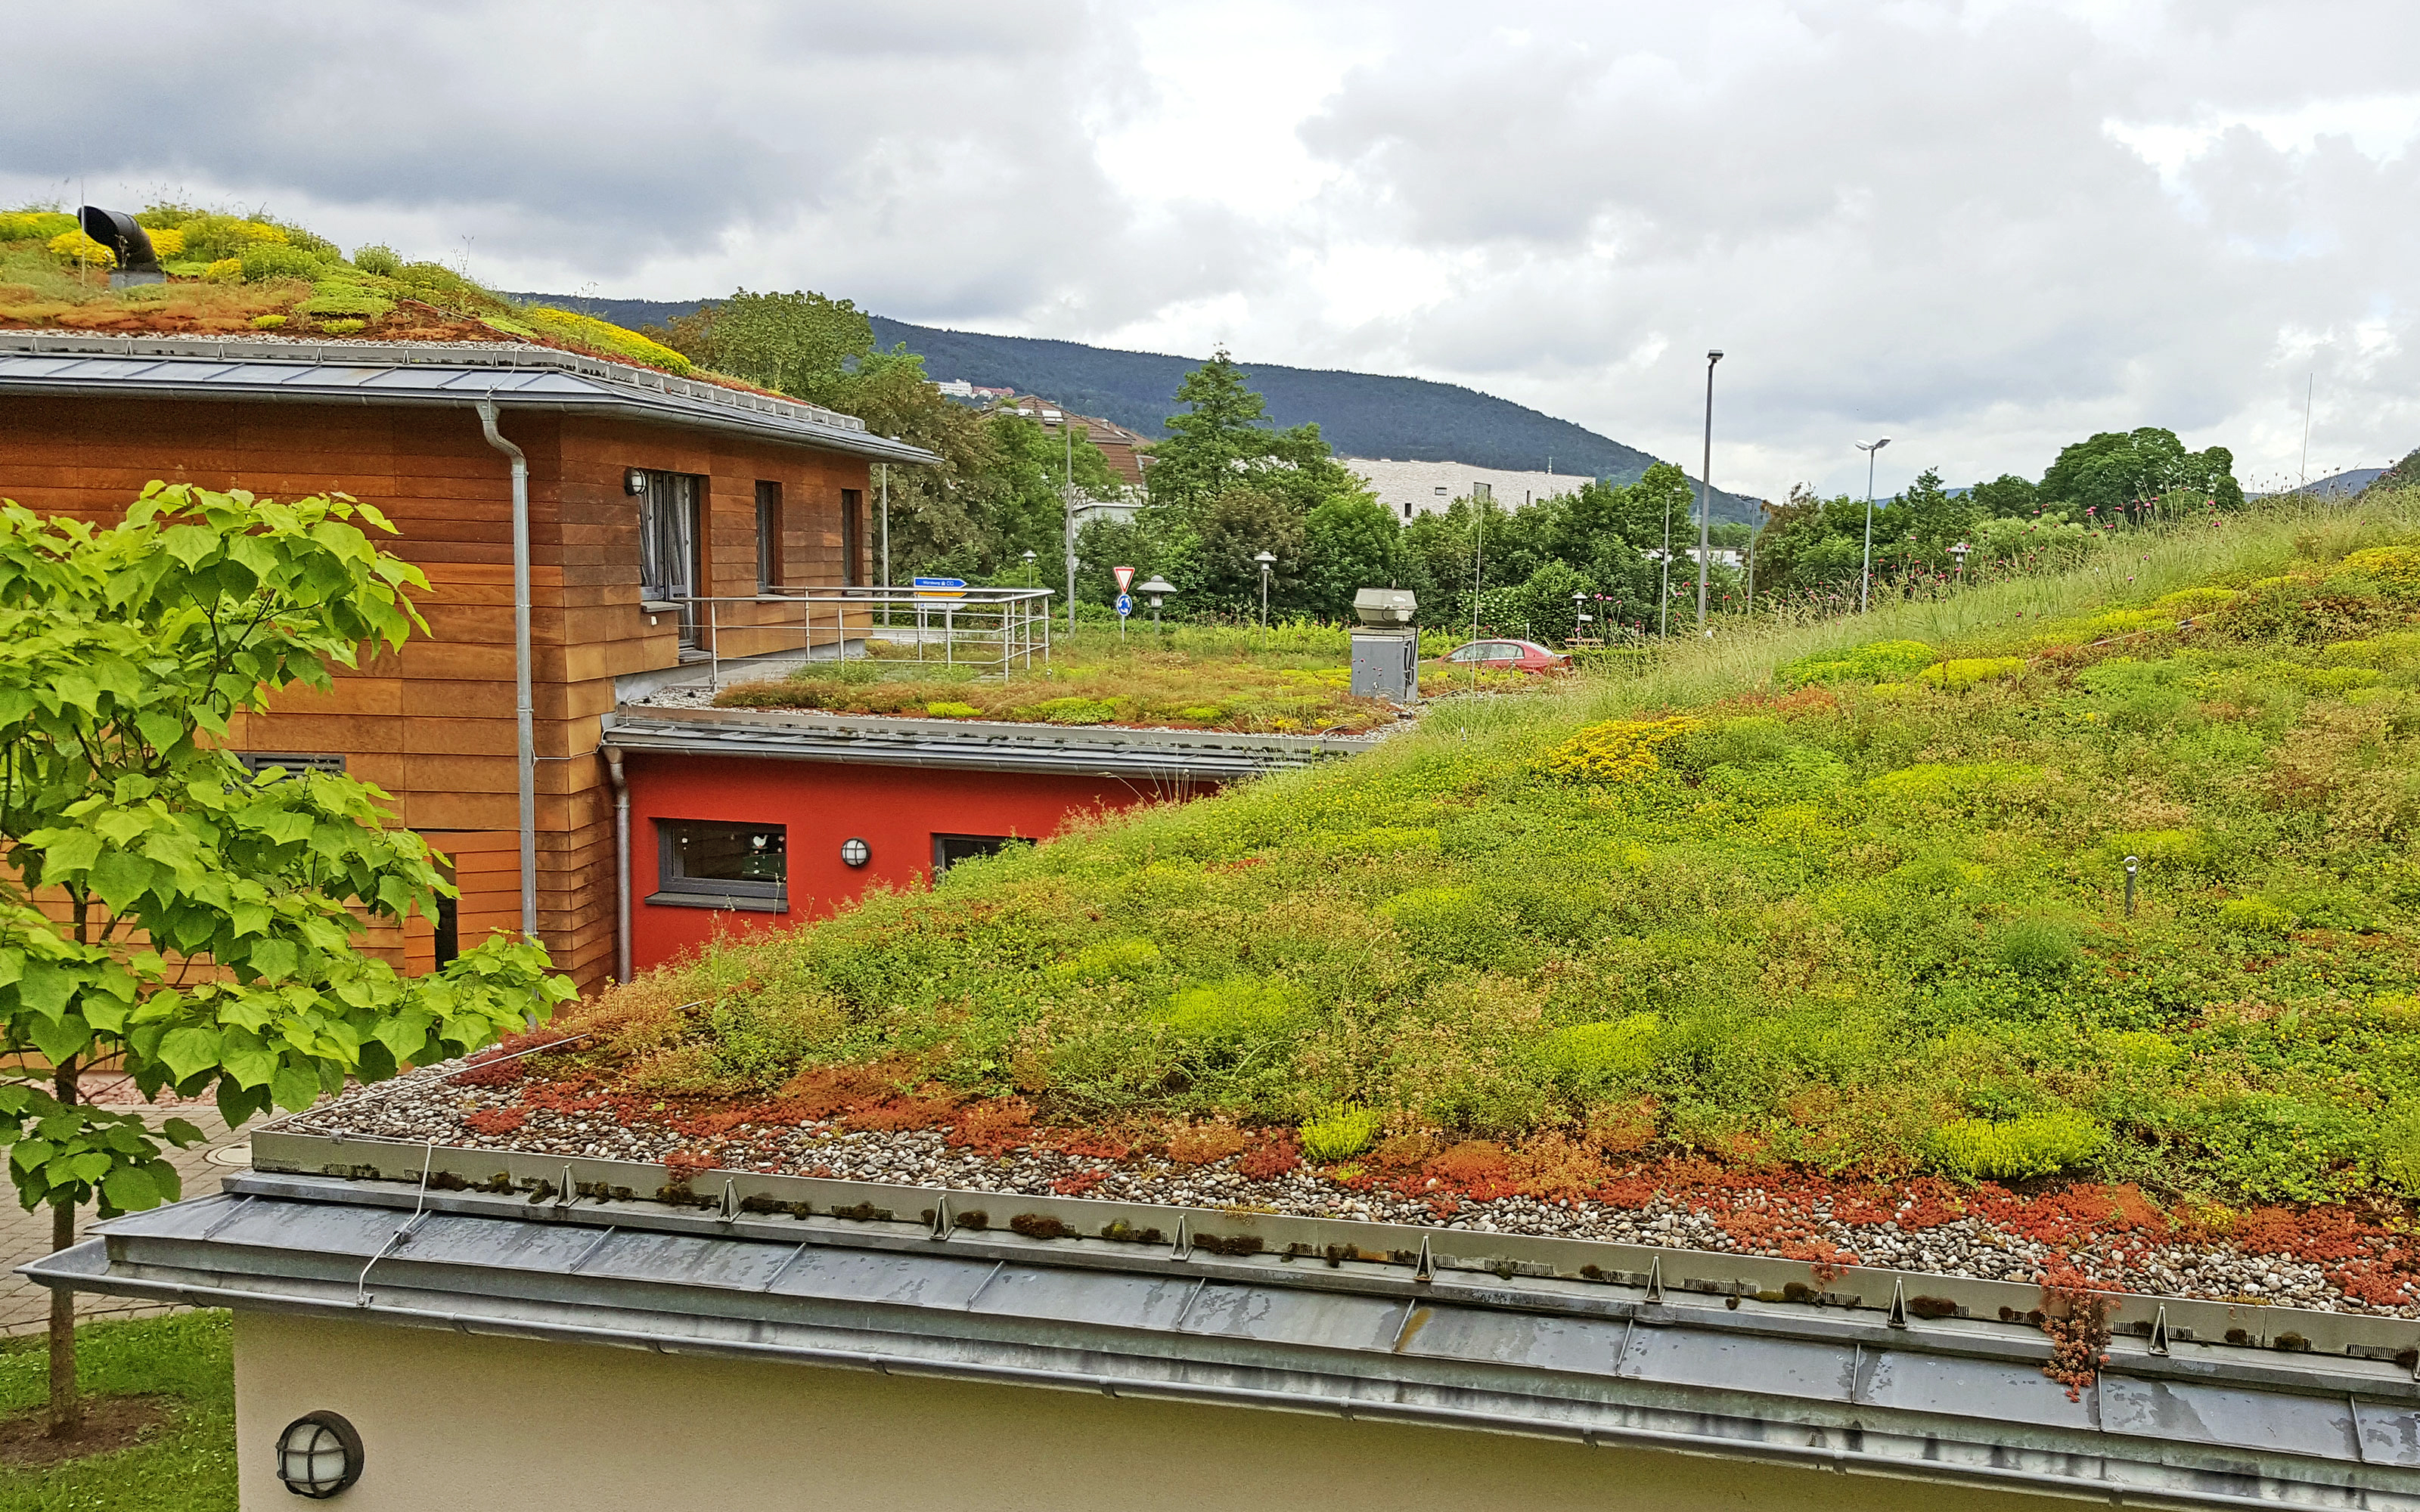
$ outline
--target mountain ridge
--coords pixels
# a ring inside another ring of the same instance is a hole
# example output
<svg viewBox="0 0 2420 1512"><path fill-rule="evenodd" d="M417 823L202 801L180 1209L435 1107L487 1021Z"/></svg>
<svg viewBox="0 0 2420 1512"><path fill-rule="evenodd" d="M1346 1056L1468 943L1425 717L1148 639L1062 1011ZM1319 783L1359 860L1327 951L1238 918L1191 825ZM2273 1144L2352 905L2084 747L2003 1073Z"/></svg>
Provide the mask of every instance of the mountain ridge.
<svg viewBox="0 0 2420 1512"><path fill-rule="evenodd" d="M1314 422L1340 455L1405 461L1445 461L1508 471L1552 471L1623 483L1635 481L1657 458L1580 425L1467 387L1421 378L1240 362L1249 382L1267 399L1269 420L1280 427ZM870 314L876 340L885 350L901 345L924 358L928 376L1034 393L1157 438L1182 378L1202 358L1101 347L1052 338L1001 336L922 326ZM560 304L628 327L663 323L713 301L664 301L513 293L510 299ZM1715 489L1716 518L1750 519L1759 501Z"/></svg>

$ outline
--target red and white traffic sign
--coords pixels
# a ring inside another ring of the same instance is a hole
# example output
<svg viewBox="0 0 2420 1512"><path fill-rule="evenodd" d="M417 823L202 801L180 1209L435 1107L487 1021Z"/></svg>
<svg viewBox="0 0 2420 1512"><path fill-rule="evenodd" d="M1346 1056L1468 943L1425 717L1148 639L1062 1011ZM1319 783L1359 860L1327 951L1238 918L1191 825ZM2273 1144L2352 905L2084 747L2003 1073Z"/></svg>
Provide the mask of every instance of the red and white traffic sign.
<svg viewBox="0 0 2420 1512"><path fill-rule="evenodd" d="M1123 594L1129 591L1137 570L1130 566L1115 566L1112 570L1117 581L1119 592Z"/></svg>

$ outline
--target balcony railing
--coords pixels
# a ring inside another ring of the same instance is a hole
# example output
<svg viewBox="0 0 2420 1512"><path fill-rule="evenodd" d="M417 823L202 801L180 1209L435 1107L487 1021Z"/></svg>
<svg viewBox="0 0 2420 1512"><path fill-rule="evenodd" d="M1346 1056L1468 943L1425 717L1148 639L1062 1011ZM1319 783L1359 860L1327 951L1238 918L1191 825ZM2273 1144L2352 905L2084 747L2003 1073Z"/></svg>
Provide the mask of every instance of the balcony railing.
<svg viewBox="0 0 2420 1512"><path fill-rule="evenodd" d="M914 660L976 669L976 676L1007 679L1049 665L1052 589L986 588L940 589L892 586L778 588L745 596L695 597L680 600L708 664L710 686L719 690L723 661L740 659L726 645L742 644L751 662L777 657L795 645L802 660L846 657L850 641L887 640L913 646Z"/></svg>

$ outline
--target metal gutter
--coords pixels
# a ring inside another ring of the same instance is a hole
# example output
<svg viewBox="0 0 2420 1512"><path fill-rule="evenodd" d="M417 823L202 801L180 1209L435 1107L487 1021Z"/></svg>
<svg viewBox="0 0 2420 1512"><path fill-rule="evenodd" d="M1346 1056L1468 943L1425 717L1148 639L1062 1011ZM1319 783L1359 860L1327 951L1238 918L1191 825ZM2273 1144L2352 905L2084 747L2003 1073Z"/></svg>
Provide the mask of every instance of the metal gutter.
<svg viewBox="0 0 2420 1512"><path fill-rule="evenodd" d="M492 400L481 399L476 409L484 438L492 448L506 455L510 471L514 610L520 890L522 938L540 944L537 911L532 626L532 555L527 460L522 449L500 434L497 409Z"/></svg>
<svg viewBox="0 0 2420 1512"><path fill-rule="evenodd" d="M893 718L717 708L670 710L625 704L607 717L608 739L627 752L737 756L972 770L1083 775L1154 780L1194 779L1223 781L1316 764L1373 750L1384 737L1265 735L1104 727L1065 727L993 721Z"/></svg>
<svg viewBox="0 0 2420 1512"><path fill-rule="evenodd" d="M110 1220L85 1244L34 1262L21 1273L54 1287L462 1332L1411 1423L2148 1505L2420 1508L2420 1398L2403 1371L2366 1361L2288 1356L2264 1372L2254 1350L2181 1343L2166 1357L2122 1336L2081 1404L2039 1374L2048 1341L2024 1323L1879 1319L1869 1276L1854 1296L1814 1305L1659 1288L1656 1273L1582 1284L1496 1249L1508 1236L1423 1230L1416 1269L1397 1251L1218 1254L1208 1244L1279 1216L1182 1210L1201 1226L1173 1244L998 1232L1004 1211L1096 1219L1138 1205L824 1181L810 1184L833 1204L802 1217L739 1197L740 1172L698 1179L694 1207L612 1195L588 1178L651 1168L613 1162L553 1162L582 1194L524 1192L492 1151L342 1142L359 1172L397 1163L437 1183L254 1174L230 1179L230 1194ZM1746 1257L1668 1251L1663 1276L1719 1276ZM993 1228L953 1230L953 1204L989 1207ZM465 1192L447 1168L490 1170L489 1190ZM1537 1241L1606 1257L1637 1246ZM379 1261L374 1295L354 1284L365 1257ZM1281 1220L1364 1232L1388 1226Z"/></svg>
<svg viewBox="0 0 2420 1512"><path fill-rule="evenodd" d="M488 395L516 408L699 426L908 464L937 462L937 455L911 444L868 433L861 420L815 407L520 343L440 345L333 340L308 343L190 337L107 337L0 331L0 393L80 396L107 393L200 399L470 408Z"/></svg>
<svg viewBox="0 0 2420 1512"><path fill-rule="evenodd" d="M246 1308L319 1318L364 1319L484 1336L635 1348L667 1355L792 1363L895 1376L1068 1391L1111 1397L1255 1408L1371 1422L1442 1427L1608 1447L1658 1450L1711 1458L1742 1459L1911 1482L2034 1492L2147 1508L2266 1508L2298 1504L2280 1496L2124 1486L2102 1478L2055 1473L2005 1465L1897 1458L1844 1443L1797 1444L1613 1425L1576 1425L1499 1412L1378 1399L1341 1399L1206 1381L1143 1381L972 1361L939 1361L892 1353L737 1340L684 1340L640 1329L535 1319L504 1320L478 1314L368 1302L349 1308L279 1292L128 1277L112 1280L111 1291L201 1307ZM107 1240L92 1240L18 1269L20 1273L43 1284L74 1288L90 1283L107 1263ZM2420 1498L2389 1495L2392 1500L2362 1496L2364 1507L2420 1506Z"/></svg>

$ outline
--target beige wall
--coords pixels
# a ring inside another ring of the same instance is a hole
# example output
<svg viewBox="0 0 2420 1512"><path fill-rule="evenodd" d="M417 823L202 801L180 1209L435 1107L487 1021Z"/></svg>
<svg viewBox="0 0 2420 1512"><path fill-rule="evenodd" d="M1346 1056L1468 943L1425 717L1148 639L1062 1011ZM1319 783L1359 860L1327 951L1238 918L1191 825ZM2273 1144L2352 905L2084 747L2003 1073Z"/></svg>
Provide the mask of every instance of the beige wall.
<svg viewBox="0 0 2420 1512"><path fill-rule="evenodd" d="M1463 1512L1606 1512L1609 1509L1832 1509L1899 1512L1954 1505L1966 1512L2048 1506L2035 1498L1442 1428L1369 1424L1243 1409L1125 1400L1057 1391L900 1379L806 1366L670 1357L604 1347L535 1343L239 1312L236 1320L237 1411L243 1509L282 1512L301 1504L273 1479L271 1448L283 1426L312 1409L343 1412L364 1435L366 1473L334 1504L352 1512L680 1512L684 1509L849 1508L851 1512L1131 1512L1149 1507L1220 1508L1324 1504Z"/></svg>

